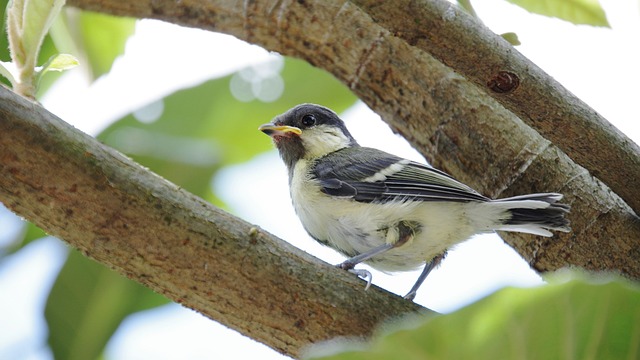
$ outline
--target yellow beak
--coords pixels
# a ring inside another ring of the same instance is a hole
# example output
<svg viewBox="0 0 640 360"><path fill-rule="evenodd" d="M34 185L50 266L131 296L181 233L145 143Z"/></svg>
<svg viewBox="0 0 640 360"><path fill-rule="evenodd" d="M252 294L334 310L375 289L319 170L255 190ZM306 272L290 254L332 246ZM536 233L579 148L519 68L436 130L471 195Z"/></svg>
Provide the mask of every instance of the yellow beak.
<svg viewBox="0 0 640 360"><path fill-rule="evenodd" d="M293 133L299 136L302 132L301 129L296 127L283 125L280 126L268 123L270 124L263 124L257 129L272 137L280 135L281 136L285 135L288 133Z"/></svg>

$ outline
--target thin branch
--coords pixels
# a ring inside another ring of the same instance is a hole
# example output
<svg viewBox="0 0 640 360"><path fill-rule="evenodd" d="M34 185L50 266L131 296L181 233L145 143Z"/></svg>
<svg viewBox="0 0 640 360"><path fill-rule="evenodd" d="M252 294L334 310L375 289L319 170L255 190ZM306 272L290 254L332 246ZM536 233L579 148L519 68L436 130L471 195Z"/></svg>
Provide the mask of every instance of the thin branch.
<svg viewBox="0 0 640 360"><path fill-rule="evenodd" d="M364 289L364 282L347 273L319 260L188 193L70 126L40 107L0 86L0 201L10 209L33 222L47 232L64 240L90 257L182 304L290 356L299 357L306 345L340 336L366 337L383 321L410 313L429 313L426 309L378 288Z"/></svg>

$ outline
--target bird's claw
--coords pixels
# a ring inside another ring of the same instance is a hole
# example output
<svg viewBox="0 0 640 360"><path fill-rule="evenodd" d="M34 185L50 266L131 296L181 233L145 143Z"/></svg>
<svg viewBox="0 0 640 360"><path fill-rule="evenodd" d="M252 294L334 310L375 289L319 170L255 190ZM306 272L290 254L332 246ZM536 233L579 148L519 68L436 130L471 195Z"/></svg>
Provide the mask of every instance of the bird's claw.
<svg viewBox="0 0 640 360"><path fill-rule="evenodd" d="M365 291L368 290L371 284L372 280L372 275L369 271L362 269L348 269L347 271L356 275L360 278L364 279L367 283L365 287Z"/></svg>
<svg viewBox="0 0 640 360"><path fill-rule="evenodd" d="M356 269L354 268L356 264L352 262L347 260L337 265L337 267L341 269L346 270L351 273L354 274L360 278L364 279L367 283L365 287L365 291L369 289L372 281L372 275L369 271L362 269Z"/></svg>

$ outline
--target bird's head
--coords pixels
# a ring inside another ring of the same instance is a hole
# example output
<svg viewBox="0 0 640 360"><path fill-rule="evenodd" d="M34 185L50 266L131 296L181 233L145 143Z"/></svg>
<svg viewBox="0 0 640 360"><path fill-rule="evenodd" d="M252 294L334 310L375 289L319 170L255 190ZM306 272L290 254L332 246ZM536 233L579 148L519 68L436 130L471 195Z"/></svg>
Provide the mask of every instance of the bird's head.
<svg viewBox="0 0 640 360"><path fill-rule="evenodd" d="M274 118L271 123L260 126L259 130L272 137L275 144L286 165L291 169L296 162L301 159L315 159L344 148L358 145L347 129L343 121L330 109L315 104L301 104Z"/></svg>

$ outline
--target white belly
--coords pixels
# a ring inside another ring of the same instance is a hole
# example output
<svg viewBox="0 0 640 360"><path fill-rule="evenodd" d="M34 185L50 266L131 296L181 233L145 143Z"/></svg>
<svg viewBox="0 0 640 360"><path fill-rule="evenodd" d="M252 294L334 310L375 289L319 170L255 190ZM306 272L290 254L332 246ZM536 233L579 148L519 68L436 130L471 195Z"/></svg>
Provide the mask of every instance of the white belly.
<svg viewBox="0 0 640 360"><path fill-rule="evenodd" d="M291 195L296 212L308 233L318 241L333 248L350 257L360 254L389 241L386 229L397 226L400 221L413 221L421 224L421 230L409 242L370 259L367 263L376 268L385 271L403 271L415 269L443 252L451 246L465 240L479 231L469 224L464 212L469 210L468 204L435 202L399 202L380 204L358 202L349 198L341 198L329 196L321 192L321 187L314 181L307 178L308 161L300 160L296 165L291 185Z"/></svg>

